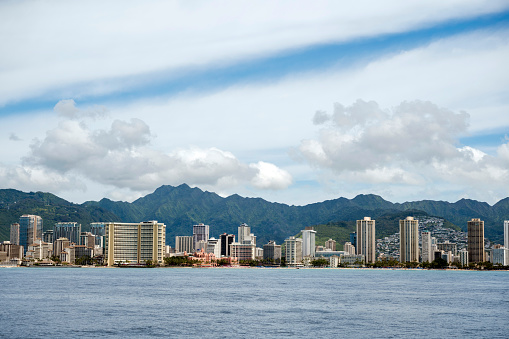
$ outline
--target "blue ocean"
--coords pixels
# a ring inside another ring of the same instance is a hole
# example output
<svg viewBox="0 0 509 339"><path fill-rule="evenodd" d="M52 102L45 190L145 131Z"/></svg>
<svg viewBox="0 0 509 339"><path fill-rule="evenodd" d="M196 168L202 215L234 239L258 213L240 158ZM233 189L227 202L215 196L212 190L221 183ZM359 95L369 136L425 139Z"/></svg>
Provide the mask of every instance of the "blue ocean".
<svg viewBox="0 0 509 339"><path fill-rule="evenodd" d="M345 269L253 269L217 268L212 269L184 268L0 268L0 336L7 338L66 338L89 337L140 338L153 337L200 338L270 338L293 337L326 338L473 338L509 338L509 272Z"/></svg>

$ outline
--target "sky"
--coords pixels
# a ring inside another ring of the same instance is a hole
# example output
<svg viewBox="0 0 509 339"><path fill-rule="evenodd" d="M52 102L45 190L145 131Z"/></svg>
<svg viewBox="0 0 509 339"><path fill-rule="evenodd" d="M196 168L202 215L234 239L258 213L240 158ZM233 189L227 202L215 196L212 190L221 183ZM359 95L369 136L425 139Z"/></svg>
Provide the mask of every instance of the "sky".
<svg viewBox="0 0 509 339"><path fill-rule="evenodd" d="M454 202L465 197L493 204L509 195L509 1L307 1L107 1L68 2L0 1L0 188L50 192L75 203L104 198L131 202L163 185L188 185L226 196L234 194L294 205L303 205L341 197L352 198L359 194L377 194L390 201L442 200Z"/></svg>

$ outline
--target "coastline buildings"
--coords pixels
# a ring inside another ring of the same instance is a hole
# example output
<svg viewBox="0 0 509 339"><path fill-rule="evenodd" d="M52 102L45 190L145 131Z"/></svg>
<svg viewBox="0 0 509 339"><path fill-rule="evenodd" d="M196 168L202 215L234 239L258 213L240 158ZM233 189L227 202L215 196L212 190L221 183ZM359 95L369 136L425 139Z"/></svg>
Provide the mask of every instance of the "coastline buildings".
<svg viewBox="0 0 509 339"><path fill-rule="evenodd" d="M472 263L483 262L485 261L484 238L484 222L478 218L472 218L472 220L467 222L467 239L468 257L469 255L468 261Z"/></svg>
<svg viewBox="0 0 509 339"><path fill-rule="evenodd" d="M314 231L313 227L306 227L305 230L302 230L302 256L305 257L314 257L315 255L315 241L316 231Z"/></svg>
<svg viewBox="0 0 509 339"><path fill-rule="evenodd" d="M162 264L164 255L166 232L166 225L155 221L148 221L137 223L115 223L113 222L105 223L105 258L108 266L112 266L118 263L144 264L146 261L150 260L154 263Z"/></svg>
<svg viewBox="0 0 509 339"><path fill-rule="evenodd" d="M373 220L369 217L364 217L364 220L357 220L356 227L357 242L356 251L356 255L364 255L366 263L374 263L376 260L376 249L375 245L376 241L375 236L375 220Z"/></svg>
<svg viewBox="0 0 509 339"><path fill-rule="evenodd" d="M414 219L415 218L409 216L404 220L400 220L399 224L400 228L400 262L419 262L419 243L418 224L418 220Z"/></svg>
<svg viewBox="0 0 509 339"><path fill-rule="evenodd" d="M203 240L206 244L209 238L209 225L205 225L202 223L197 224L199 225L193 225L193 246L195 251L198 252L202 247L205 251ZM199 242L202 241L201 243Z"/></svg>
<svg viewBox="0 0 509 339"><path fill-rule="evenodd" d="M294 266L302 263L302 239L294 236L290 236L289 238L285 239L285 254L286 264L289 266Z"/></svg>
<svg viewBox="0 0 509 339"><path fill-rule="evenodd" d="M25 254L29 245L35 243L35 240L42 238L43 221L41 217L36 215L22 215L19 220L19 245L23 246Z"/></svg>
<svg viewBox="0 0 509 339"><path fill-rule="evenodd" d="M422 249L421 253L421 261L424 262L432 262L433 258L431 234L429 231L423 231L421 234Z"/></svg>

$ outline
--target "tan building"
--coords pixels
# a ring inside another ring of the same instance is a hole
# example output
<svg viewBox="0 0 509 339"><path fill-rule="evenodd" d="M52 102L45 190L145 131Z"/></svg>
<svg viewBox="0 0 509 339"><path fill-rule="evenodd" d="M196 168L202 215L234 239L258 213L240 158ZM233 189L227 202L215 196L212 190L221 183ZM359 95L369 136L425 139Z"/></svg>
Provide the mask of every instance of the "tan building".
<svg viewBox="0 0 509 339"><path fill-rule="evenodd" d="M357 220L357 226L356 230L357 238L356 255L364 255L366 263L374 263L376 260L376 251L375 228L375 220L373 220L369 217L364 217L364 220Z"/></svg>
<svg viewBox="0 0 509 339"><path fill-rule="evenodd" d="M400 262L419 262L419 240L418 225L418 221L412 217L408 217L404 220L400 220L399 224L400 228Z"/></svg>
<svg viewBox="0 0 509 339"><path fill-rule="evenodd" d="M162 264L164 256L165 247L166 225L155 221L148 221L139 223L105 223L105 258L109 267L119 263L136 264L144 264L147 260L151 260L152 262Z"/></svg>
<svg viewBox="0 0 509 339"><path fill-rule="evenodd" d="M330 239L325 242L325 248L329 249L333 251L336 251L336 241L331 238L328 238Z"/></svg>
<svg viewBox="0 0 509 339"><path fill-rule="evenodd" d="M467 239L468 255L468 259L469 263L482 262L486 261L485 257L484 240L484 221L482 221L478 218L473 218L472 220L467 222Z"/></svg>

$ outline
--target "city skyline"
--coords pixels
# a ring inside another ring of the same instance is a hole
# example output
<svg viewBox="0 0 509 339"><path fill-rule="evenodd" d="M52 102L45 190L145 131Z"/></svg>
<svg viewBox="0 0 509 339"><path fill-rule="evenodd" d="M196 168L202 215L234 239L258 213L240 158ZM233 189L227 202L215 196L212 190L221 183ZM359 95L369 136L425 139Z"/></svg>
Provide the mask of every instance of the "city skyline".
<svg viewBox="0 0 509 339"><path fill-rule="evenodd" d="M113 1L99 7L98 3L57 3L5 2L0 5L0 29L4 51L0 57L3 67L0 71L0 188L51 192L76 203L108 197L113 200L133 201L160 186L186 184L226 196L234 194L288 204L302 205L330 199L372 193L396 202L429 199L455 201L466 197L492 204L507 196L509 152L507 103L509 43L509 4L502 1L467 1L412 3L393 1L381 5L363 1L346 5L328 0L290 6L285 3L261 2L228 4L229 11L222 11L223 1L196 4L156 2L142 5Z"/></svg>

